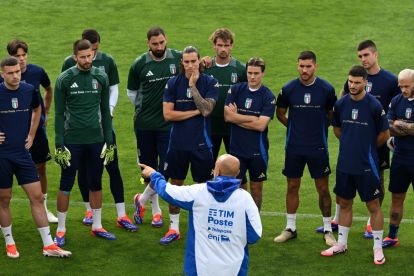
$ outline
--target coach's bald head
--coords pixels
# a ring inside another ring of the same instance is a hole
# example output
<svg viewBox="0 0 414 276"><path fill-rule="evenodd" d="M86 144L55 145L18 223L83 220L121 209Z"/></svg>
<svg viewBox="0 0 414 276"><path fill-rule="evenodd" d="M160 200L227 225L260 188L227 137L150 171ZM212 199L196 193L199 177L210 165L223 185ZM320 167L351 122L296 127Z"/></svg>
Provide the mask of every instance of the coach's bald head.
<svg viewBox="0 0 414 276"><path fill-rule="evenodd" d="M414 98L414 70L410 69L404 69L399 73L398 78L398 84L401 90L404 97L409 98Z"/></svg>
<svg viewBox="0 0 414 276"><path fill-rule="evenodd" d="M217 160L215 164L214 172L214 176L228 176L235 177L239 174L240 170L240 164L239 160L235 157L229 154L222 154Z"/></svg>

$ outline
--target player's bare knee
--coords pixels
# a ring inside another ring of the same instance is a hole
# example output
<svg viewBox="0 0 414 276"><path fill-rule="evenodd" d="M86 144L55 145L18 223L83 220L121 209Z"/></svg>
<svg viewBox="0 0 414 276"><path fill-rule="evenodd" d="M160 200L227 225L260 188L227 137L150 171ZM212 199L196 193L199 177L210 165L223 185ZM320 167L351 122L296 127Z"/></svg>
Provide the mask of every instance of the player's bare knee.
<svg viewBox="0 0 414 276"><path fill-rule="evenodd" d="M39 175L39 176L43 176L46 175L46 163L39 163L41 164L36 164L37 171Z"/></svg>

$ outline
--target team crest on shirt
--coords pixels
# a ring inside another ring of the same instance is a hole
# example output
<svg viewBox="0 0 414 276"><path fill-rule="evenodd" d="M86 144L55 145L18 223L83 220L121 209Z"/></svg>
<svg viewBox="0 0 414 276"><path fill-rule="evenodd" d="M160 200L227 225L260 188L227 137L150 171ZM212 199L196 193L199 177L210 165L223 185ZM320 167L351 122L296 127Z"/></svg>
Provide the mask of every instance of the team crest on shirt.
<svg viewBox="0 0 414 276"><path fill-rule="evenodd" d="M92 79L92 88L94 89L98 89L98 81L96 79Z"/></svg>
<svg viewBox="0 0 414 276"><path fill-rule="evenodd" d="M12 107L15 109L19 108L18 107L18 98L12 98L11 101Z"/></svg>
<svg viewBox="0 0 414 276"><path fill-rule="evenodd" d="M250 98L246 98L245 103L245 108L248 109L251 107L252 103L252 99Z"/></svg>
<svg viewBox="0 0 414 276"><path fill-rule="evenodd" d="M192 97L191 92L191 88L187 88L187 90L186 94L187 98L191 98Z"/></svg>
<svg viewBox="0 0 414 276"><path fill-rule="evenodd" d="M102 66L97 67L104 72L105 72L105 68L106 67Z"/></svg>
<svg viewBox="0 0 414 276"><path fill-rule="evenodd" d="M405 114L405 118L408 119L410 119L412 115L412 108L406 108Z"/></svg>
<svg viewBox="0 0 414 276"><path fill-rule="evenodd" d="M307 105L308 104L311 102L311 94L309 93L305 93L304 97L304 101Z"/></svg>
<svg viewBox="0 0 414 276"><path fill-rule="evenodd" d="M231 82L233 83L237 83L238 79L238 77L236 73L232 73L231 76Z"/></svg>
<svg viewBox="0 0 414 276"><path fill-rule="evenodd" d="M351 116L353 120L356 120L358 117L358 109L352 109L352 113Z"/></svg>
<svg viewBox="0 0 414 276"><path fill-rule="evenodd" d="M176 65L174 64L170 64L169 69L170 67L170 73L174 75L176 74Z"/></svg>
<svg viewBox="0 0 414 276"><path fill-rule="evenodd" d="M365 90L368 94L369 93L372 91L372 82L367 82L367 85L365 86Z"/></svg>

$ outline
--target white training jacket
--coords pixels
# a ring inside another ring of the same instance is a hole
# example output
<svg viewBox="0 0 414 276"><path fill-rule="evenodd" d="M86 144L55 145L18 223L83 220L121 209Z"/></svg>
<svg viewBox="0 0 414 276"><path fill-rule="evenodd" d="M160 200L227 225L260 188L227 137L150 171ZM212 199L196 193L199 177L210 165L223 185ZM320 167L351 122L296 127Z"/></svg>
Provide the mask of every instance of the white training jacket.
<svg viewBox="0 0 414 276"><path fill-rule="evenodd" d="M164 178L159 172L151 174L151 185L154 189L163 199L172 204L189 211L187 240L184 264L184 271L186 275L212 275L216 276L247 275L248 267L248 244L254 243L262 236L262 226L259 212L250 194L239 187L240 181L234 178L220 176L206 183L189 186L176 186L166 182Z"/></svg>

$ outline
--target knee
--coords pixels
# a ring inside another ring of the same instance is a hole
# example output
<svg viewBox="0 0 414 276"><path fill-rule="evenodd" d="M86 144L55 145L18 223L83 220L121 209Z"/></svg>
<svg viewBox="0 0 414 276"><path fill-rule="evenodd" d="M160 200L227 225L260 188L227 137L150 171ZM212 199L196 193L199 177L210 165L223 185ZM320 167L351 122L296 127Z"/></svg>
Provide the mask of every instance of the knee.
<svg viewBox="0 0 414 276"><path fill-rule="evenodd" d="M8 207L10 203L11 199L11 194L5 194L0 196L0 201L1 207Z"/></svg>
<svg viewBox="0 0 414 276"><path fill-rule="evenodd" d="M292 183L288 184L287 194L288 193L290 195L297 195L299 192L299 187L301 187L297 184L290 184Z"/></svg>

